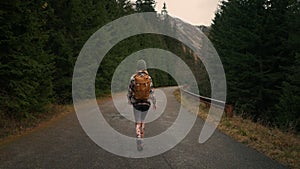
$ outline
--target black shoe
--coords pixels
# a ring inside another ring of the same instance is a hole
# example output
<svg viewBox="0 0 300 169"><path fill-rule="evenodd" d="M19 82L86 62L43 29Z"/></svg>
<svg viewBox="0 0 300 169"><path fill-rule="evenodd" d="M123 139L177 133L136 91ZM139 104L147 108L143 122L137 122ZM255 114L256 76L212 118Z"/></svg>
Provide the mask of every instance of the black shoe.
<svg viewBox="0 0 300 169"><path fill-rule="evenodd" d="M142 151L143 149L143 145L142 140L138 138L137 141L137 149L138 151Z"/></svg>
<svg viewBox="0 0 300 169"><path fill-rule="evenodd" d="M143 146L142 145L138 145L137 148L138 151L143 151Z"/></svg>

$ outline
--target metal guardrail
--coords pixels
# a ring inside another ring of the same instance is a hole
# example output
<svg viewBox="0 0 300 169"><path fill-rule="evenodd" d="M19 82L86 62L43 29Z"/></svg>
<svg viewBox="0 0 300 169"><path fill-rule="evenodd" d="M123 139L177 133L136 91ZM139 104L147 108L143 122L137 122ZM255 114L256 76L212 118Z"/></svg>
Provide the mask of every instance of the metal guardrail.
<svg viewBox="0 0 300 169"><path fill-rule="evenodd" d="M224 108L225 113L226 117L233 117L233 106L229 104L227 104L223 101L218 100L203 96L199 95L196 94L186 90L182 87L180 87L180 90L194 97L199 99L200 101L200 102L204 103L206 107L214 106L215 107Z"/></svg>

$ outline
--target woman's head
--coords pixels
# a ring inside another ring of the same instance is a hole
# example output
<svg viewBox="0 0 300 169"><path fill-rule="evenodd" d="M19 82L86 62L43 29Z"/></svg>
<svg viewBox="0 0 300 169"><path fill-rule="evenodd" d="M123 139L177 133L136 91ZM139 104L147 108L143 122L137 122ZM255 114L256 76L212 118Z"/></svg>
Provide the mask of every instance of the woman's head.
<svg viewBox="0 0 300 169"><path fill-rule="evenodd" d="M145 61L141 59L142 60L138 60L137 63L137 71L146 70L147 69L146 64L146 62Z"/></svg>

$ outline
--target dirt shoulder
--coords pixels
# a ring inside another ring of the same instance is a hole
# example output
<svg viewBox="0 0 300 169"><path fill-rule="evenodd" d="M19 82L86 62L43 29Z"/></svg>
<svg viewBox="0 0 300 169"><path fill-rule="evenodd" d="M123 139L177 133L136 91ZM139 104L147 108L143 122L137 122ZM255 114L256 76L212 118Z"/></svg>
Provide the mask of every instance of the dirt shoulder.
<svg viewBox="0 0 300 169"><path fill-rule="evenodd" d="M51 105L51 107L48 112L43 114L39 114L34 117L29 117L25 119L21 120L18 120L10 118L4 117L0 119L0 146L17 139L18 138L40 129L44 128L57 121L61 119L74 111L73 105Z"/></svg>
<svg viewBox="0 0 300 169"><path fill-rule="evenodd" d="M44 128L58 121L68 115L75 112L73 104L65 105L57 105L53 104L49 106L49 111L45 113L41 114L35 114L34 116L30 117L20 120L4 117L0 117L0 146L17 139L18 138L40 129ZM99 103L104 102L111 99L111 95L104 95L102 96L97 98L97 102Z"/></svg>
<svg viewBox="0 0 300 169"><path fill-rule="evenodd" d="M232 118L228 118L224 116L221 120L220 124L218 125L218 129L222 132L231 137L237 141L242 143L256 150L277 161L291 168L300 168L300 136L292 133L283 132L278 129L267 127L261 124L252 122L250 119L244 119L239 116L233 116ZM203 105L200 105L199 117L205 120L207 116L208 108ZM184 104L188 101L185 100L187 99L181 100L179 90L173 92L177 98L177 100Z"/></svg>

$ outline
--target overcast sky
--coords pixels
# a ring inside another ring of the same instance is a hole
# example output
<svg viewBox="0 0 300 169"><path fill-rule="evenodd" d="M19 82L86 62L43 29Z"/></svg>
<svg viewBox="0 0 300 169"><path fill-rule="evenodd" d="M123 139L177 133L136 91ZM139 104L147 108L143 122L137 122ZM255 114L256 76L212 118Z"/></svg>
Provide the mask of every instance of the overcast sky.
<svg viewBox="0 0 300 169"><path fill-rule="evenodd" d="M171 16L177 17L183 20L184 21L194 25L204 25L208 26L210 25L213 18L214 18L214 14L217 9L219 0L156 0L157 4L156 5L156 10L160 13L164 2L166 2L167 6L167 10Z"/></svg>

